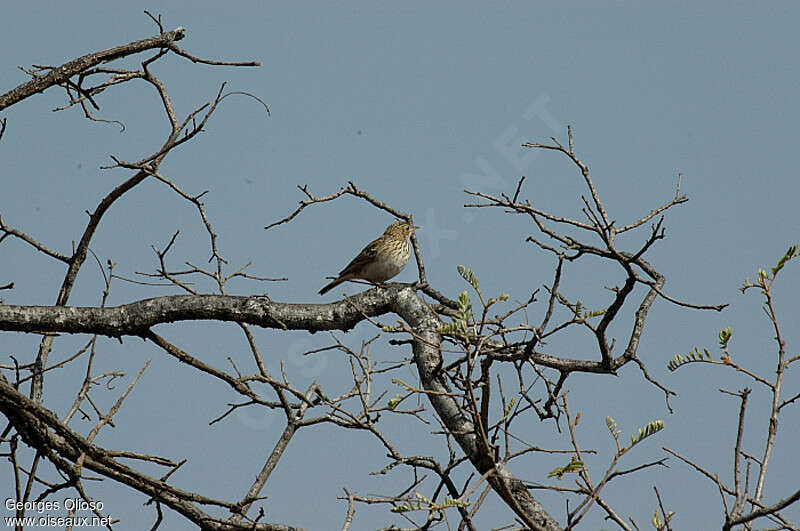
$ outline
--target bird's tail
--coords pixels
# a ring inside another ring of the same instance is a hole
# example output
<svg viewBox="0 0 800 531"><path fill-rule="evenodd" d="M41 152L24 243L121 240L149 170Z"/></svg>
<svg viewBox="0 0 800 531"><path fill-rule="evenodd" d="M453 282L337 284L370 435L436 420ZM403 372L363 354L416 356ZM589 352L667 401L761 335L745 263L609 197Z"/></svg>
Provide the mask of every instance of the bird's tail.
<svg viewBox="0 0 800 531"><path fill-rule="evenodd" d="M340 276L319 290L319 295L323 295L335 287L349 279L346 277Z"/></svg>

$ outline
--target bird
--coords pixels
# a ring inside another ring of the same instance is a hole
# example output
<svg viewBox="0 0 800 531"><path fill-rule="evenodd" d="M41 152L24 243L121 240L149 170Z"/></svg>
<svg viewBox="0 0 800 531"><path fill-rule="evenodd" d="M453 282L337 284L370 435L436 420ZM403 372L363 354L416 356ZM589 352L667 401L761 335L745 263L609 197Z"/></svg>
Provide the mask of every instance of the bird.
<svg viewBox="0 0 800 531"><path fill-rule="evenodd" d="M319 290L319 294L323 295L336 286L346 281L354 279L361 279L376 283L382 283L394 277L402 271L410 258L411 250L409 238L418 227L409 222L401 220L393 223L387 227L383 234L365 247L339 274L334 280Z"/></svg>

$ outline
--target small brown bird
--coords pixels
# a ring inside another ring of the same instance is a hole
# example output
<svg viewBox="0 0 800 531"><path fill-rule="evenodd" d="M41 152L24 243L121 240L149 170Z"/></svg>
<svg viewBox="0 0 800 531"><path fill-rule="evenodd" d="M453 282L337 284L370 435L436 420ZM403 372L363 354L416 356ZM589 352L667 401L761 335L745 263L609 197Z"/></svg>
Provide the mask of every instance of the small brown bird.
<svg viewBox="0 0 800 531"><path fill-rule="evenodd" d="M419 228L406 221L397 221L389 226L381 236L366 246L339 274L337 278L322 288L318 293L322 295L343 282L353 279L361 279L376 283L382 283L394 277L402 271L410 258L411 250L409 239L414 230Z"/></svg>

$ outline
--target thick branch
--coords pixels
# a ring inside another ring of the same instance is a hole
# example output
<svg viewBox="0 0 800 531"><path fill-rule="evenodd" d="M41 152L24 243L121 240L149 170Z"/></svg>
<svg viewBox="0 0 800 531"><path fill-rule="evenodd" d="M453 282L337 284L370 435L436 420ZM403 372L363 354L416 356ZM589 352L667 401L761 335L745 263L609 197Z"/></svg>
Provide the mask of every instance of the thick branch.
<svg viewBox="0 0 800 531"><path fill-rule="evenodd" d="M223 530L242 529L255 529L267 531L289 531L294 528L278 524L256 524L238 525L215 519L200 509L196 504L205 504L233 509L233 505L176 488L162 481L143 474L113 459L110 452L91 443L68 427L54 413L22 394L0 375L0 410L17 430L28 444L38 449L60 468L70 468L61 458L74 462L82 458L84 467L127 485L160 501L205 529Z"/></svg>
<svg viewBox="0 0 800 531"><path fill-rule="evenodd" d="M113 337L145 335L149 328L159 324L191 320L213 320L254 324L262 327L314 331L338 329L349 330L366 317L388 313L391 297L405 285L389 289L372 289L344 301L332 304L297 304L279 303L251 297L212 295L177 295L147 299L115 307L16 306L0 304L0 330L30 332L53 332L98 334Z"/></svg>
<svg viewBox="0 0 800 531"><path fill-rule="evenodd" d="M150 49L168 48L173 43L185 37L185 29L180 27L172 31L146 39L141 40L85 55L53 69L44 76L37 77L23 84L0 96L0 110L10 106L34 94L42 92L48 88L65 82L71 77L85 70L103 63Z"/></svg>
<svg viewBox="0 0 800 531"><path fill-rule="evenodd" d="M117 337L124 335L143 335L154 325L184 320L211 320L245 322L263 327L315 331L336 329L348 330L366 318L391 312L399 314L413 329L413 347L420 378L437 413L466 455L481 474L489 473L488 480L500 497L533 529L557 530L561 527L530 494L522 482L513 476L507 465L479 444L475 428L453 396L444 376L439 369L442 365L441 338L437 330L441 323L436 315L411 287L395 284L385 288L375 288L331 304L293 304L274 302L258 298L214 295L187 295L160 297L109 308L17 306L0 306L0 330L39 332L91 333Z"/></svg>
<svg viewBox="0 0 800 531"><path fill-rule="evenodd" d="M442 365L441 346L441 337L436 330L441 324L436 316L420 298L410 289L400 292L392 309L403 317L416 333L413 343L414 357L423 386L428 391L427 395L442 421L475 467L482 474L492 471L488 476L488 481L500 497L533 529L557 530L561 528L538 501L532 497L522 482L513 476L507 465L484 451L474 426L452 395L451 389L440 370Z"/></svg>

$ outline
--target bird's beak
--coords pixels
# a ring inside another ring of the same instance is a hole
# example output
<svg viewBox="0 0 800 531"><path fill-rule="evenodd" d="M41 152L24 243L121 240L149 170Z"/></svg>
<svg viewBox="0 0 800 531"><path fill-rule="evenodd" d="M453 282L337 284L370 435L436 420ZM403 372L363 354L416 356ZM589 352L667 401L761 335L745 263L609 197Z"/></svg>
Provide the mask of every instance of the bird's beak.
<svg viewBox="0 0 800 531"><path fill-rule="evenodd" d="M412 224L412 229L415 230L420 229L421 227L413 225Z"/></svg>

